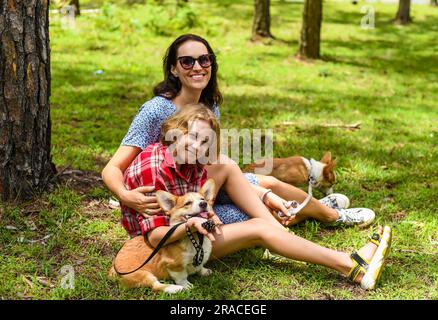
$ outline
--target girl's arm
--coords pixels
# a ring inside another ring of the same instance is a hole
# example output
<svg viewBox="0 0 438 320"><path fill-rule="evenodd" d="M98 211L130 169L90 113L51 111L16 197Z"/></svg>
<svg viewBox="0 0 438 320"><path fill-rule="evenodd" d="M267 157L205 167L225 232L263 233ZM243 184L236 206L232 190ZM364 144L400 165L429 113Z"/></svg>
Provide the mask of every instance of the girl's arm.
<svg viewBox="0 0 438 320"><path fill-rule="evenodd" d="M212 233L208 233L202 226L202 223L208 220L203 218L198 217L194 217L189 219L186 223L179 226L170 237L166 242L166 244L172 243L185 237L186 235L186 224L192 232L197 231L206 236L212 241L216 241ZM154 229L150 231L148 235L148 239L152 246L156 247L160 241L171 228L170 226L163 226ZM219 231L218 234L222 234Z"/></svg>
<svg viewBox="0 0 438 320"><path fill-rule="evenodd" d="M287 201L275 194L271 191L267 193L265 193L269 190L260 186L251 184L251 185L259 197L264 203L267 206L271 209L275 210L276 211L282 211L288 218L288 210L285 205ZM279 220L277 215L274 215L275 218L280 221L283 221L284 219ZM265 195L263 200L262 198L264 194Z"/></svg>
<svg viewBox="0 0 438 320"><path fill-rule="evenodd" d="M110 191L124 204L140 213L144 213L148 209L150 214L154 214L160 212L161 210L157 202L155 196L146 196L144 193L153 192L155 188L153 187L141 187L131 190L126 189L123 182L123 174L127 168L141 151L141 148L130 146L120 146L114 155L102 171L102 177L104 182Z"/></svg>

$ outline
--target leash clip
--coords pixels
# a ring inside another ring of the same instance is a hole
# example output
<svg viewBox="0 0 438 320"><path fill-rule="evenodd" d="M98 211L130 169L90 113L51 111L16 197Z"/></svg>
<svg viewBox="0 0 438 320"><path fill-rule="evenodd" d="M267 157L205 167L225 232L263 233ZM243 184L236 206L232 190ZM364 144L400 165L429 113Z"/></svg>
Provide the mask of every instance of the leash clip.
<svg viewBox="0 0 438 320"><path fill-rule="evenodd" d="M292 205L292 209L288 210L288 217L292 217L298 213L309 203L313 196L312 190L312 186L316 181L316 180L311 173L312 171L312 164L310 160L310 171L308 179L308 194L307 196L301 204L298 204L298 202L294 200L289 201L286 203L287 207L291 207ZM281 211L278 211L277 215L281 218L285 218L285 214Z"/></svg>

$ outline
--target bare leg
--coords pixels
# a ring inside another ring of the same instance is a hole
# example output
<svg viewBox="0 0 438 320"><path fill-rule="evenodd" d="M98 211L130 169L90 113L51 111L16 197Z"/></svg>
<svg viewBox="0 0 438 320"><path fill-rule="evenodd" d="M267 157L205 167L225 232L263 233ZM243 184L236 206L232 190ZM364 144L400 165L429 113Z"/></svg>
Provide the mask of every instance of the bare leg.
<svg viewBox="0 0 438 320"><path fill-rule="evenodd" d="M322 204L316 199L312 198L310 202L299 212L289 225L292 225L310 218L326 223L334 222L340 215L334 210ZM270 189L276 194L286 200L294 200L301 203L307 197L307 193L298 188L283 182L272 176L256 175L259 182L262 187Z"/></svg>
<svg viewBox="0 0 438 320"><path fill-rule="evenodd" d="M217 190L223 186L228 195L236 206L237 206L245 212L252 218L260 218L277 228L284 229L284 227L274 218L266 207L262 202L248 181L246 180L237 164L231 160L224 156L226 161L228 159L228 163L222 163L225 162L221 160L221 164L214 164L206 166L208 178L212 178L216 181Z"/></svg>
<svg viewBox="0 0 438 320"><path fill-rule="evenodd" d="M255 218L244 222L225 225L221 226L222 235L215 234L216 240L213 242L212 259L219 258L246 248L261 246L290 259L302 261L317 264L331 268L346 276L354 264L348 254L343 252L332 250L321 246L285 231L279 232L279 230L271 225L269 225L262 219ZM369 243L359 250L359 253L367 259L371 259L377 247L373 243ZM361 277L356 280L360 281Z"/></svg>

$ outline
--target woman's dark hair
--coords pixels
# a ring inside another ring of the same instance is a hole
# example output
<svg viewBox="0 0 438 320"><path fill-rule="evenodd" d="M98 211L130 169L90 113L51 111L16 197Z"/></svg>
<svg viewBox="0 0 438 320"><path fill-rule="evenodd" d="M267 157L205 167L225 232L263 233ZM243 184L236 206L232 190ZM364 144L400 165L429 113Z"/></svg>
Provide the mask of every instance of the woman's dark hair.
<svg viewBox="0 0 438 320"><path fill-rule="evenodd" d="M204 44L210 54L215 54L207 41L201 37L193 34L185 34L180 36L175 40L173 42L167 50L163 62L164 80L157 85L155 87L153 91L155 95L165 97L163 98L171 99L175 98L181 90L181 83L178 77L174 76L171 71L172 66L175 66L177 62L177 50L183 43L190 40L200 42ZM217 76L218 64L217 66L216 58L211 66L211 77L207 85L203 90L199 102L204 104L213 109L213 104L220 105L222 102L222 96L219 90L217 82Z"/></svg>

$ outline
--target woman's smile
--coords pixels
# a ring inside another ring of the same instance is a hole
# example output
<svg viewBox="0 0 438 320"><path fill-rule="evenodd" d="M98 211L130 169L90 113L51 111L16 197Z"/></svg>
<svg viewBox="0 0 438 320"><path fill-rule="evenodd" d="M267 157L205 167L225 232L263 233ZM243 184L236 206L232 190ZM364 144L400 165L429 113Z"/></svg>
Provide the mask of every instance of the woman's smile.
<svg viewBox="0 0 438 320"><path fill-rule="evenodd" d="M202 73L198 74L194 74L189 76L191 78L196 81L203 81L206 75L206 73Z"/></svg>

